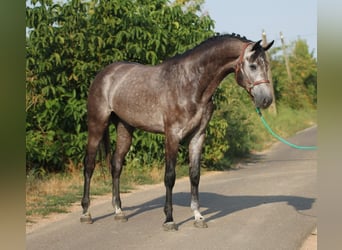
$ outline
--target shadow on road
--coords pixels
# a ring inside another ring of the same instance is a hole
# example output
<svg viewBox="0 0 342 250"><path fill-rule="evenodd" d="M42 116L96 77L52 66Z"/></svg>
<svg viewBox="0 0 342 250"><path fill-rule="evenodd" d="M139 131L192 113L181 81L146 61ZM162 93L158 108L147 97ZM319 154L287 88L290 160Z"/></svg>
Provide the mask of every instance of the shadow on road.
<svg viewBox="0 0 342 250"><path fill-rule="evenodd" d="M286 196L282 195L276 196L227 196L214 193L204 192L200 194L201 210L207 221L217 219L241 210L259 206L265 204L285 202L296 210L301 211L311 209L315 199L295 196ZM165 196L160 197L144 203L138 206L124 207L124 211L126 211L129 219L135 216L154 209L158 209L164 207ZM190 207L190 193L180 192L178 193L174 193L173 198L173 202L174 206ZM93 219L96 220L101 220L113 215L113 212ZM178 223L178 225L182 225L184 223L193 219L191 216L189 218Z"/></svg>
<svg viewBox="0 0 342 250"><path fill-rule="evenodd" d="M245 157L241 162L241 164L250 165L261 163L266 164L264 163L284 162L290 162L311 161L317 161L317 158L311 156L316 152L313 151L309 152L305 152L307 153L304 157L302 156L290 157L289 158L287 154L281 154L283 153L271 155L263 154L257 154L259 153L254 154L252 153Z"/></svg>

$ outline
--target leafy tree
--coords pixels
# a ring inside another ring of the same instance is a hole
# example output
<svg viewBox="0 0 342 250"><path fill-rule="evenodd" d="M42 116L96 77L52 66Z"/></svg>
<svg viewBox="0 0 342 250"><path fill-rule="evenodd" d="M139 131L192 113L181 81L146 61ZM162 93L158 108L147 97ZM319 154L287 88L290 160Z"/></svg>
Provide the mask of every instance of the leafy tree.
<svg viewBox="0 0 342 250"><path fill-rule="evenodd" d="M286 49L288 49L290 67L293 82L289 81L285 66L285 62L282 54L279 54L280 48L274 48L272 51L272 57L271 66L276 98L277 100L294 109L298 109L315 106L317 103L317 62L312 53L309 53L308 45L305 40L299 39L294 42Z"/></svg>
<svg viewBox="0 0 342 250"><path fill-rule="evenodd" d="M294 44L293 54L292 52L290 59L291 66L293 70L294 76L294 82L302 85L306 94L307 102L316 105L317 103L317 62L313 55L313 53L309 53L309 48L305 40L299 39Z"/></svg>

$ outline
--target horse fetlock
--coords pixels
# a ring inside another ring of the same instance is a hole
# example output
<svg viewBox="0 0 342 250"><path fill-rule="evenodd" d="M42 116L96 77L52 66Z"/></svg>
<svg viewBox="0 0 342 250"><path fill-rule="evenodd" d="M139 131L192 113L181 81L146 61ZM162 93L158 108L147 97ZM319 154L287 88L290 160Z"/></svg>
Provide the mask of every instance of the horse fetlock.
<svg viewBox="0 0 342 250"><path fill-rule="evenodd" d="M199 211L200 210L194 210L194 214L195 220L204 220L204 218Z"/></svg>

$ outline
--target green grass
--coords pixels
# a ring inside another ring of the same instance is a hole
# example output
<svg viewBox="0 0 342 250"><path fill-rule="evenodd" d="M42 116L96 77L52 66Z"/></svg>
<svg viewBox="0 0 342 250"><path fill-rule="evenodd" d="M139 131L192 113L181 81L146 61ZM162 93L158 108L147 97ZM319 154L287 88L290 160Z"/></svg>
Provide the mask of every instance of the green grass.
<svg viewBox="0 0 342 250"><path fill-rule="evenodd" d="M80 199L80 195L71 192L62 196L60 195L50 195L44 196L44 199L34 204L31 204L31 209L26 212L26 215L37 215L46 216L52 213L67 213L68 211L68 207L75 202L75 201Z"/></svg>

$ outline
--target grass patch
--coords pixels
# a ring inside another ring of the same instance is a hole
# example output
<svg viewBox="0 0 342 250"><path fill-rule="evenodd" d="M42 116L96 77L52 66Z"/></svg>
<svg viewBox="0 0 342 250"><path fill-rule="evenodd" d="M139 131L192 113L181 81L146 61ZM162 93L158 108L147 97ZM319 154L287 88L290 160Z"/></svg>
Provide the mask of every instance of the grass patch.
<svg viewBox="0 0 342 250"><path fill-rule="evenodd" d="M52 213L67 213L69 209L66 209L80 197L75 194L71 192L62 196L58 195L48 195L44 196L44 199L40 199L36 202L32 204L31 205L31 209L27 211L26 215L39 215L43 216L43 217Z"/></svg>

